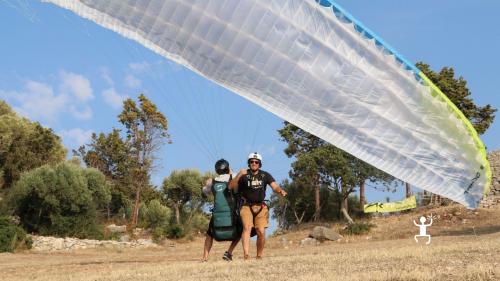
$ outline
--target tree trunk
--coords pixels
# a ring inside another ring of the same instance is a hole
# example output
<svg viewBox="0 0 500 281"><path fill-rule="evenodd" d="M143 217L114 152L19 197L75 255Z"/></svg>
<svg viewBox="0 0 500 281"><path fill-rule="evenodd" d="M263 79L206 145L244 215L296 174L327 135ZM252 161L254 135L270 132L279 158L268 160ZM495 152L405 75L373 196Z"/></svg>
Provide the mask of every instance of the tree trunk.
<svg viewBox="0 0 500 281"><path fill-rule="evenodd" d="M348 224L354 224L354 222L353 220L348 213L348 199L347 197L343 199L341 203L341 211L344 217L348 222Z"/></svg>
<svg viewBox="0 0 500 281"><path fill-rule="evenodd" d="M360 183L360 209L363 210L364 210L364 205L366 204L365 189L365 182L363 181L361 182Z"/></svg>
<svg viewBox="0 0 500 281"><path fill-rule="evenodd" d="M179 226L180 224L180 215L179 204L176 203L174 206L175 214L176 222Z"/></svg>
<svg viewBox="0 0 500 281"><path fill-rule="evenodd" d="M193 218L199 208L201 208L202 204L202 202L196 202L192 208L191 207L191 212L190 212L188 220L187 219L187 224L190 225Z"/></svg>
<svg viewBox="0 0 500 281"><path fill-rule="evenodd" d="M132 217L132 226L134 227L136 226L138 222L138 218L140 203L140 194L141 190L140 185L138 186L136 186L136 190L134 206Z"/></svg>
<svg viewBox="0 0 500 281"><path fill-rule="evenodd" d="M347 187L343 184L342 183L341 190L342 191L341 194L342 198L341 205L341 212L346 220L348 221L348 224L354 224L354 223L353 219L349 216L348 211L348 197L349 193L347 191Z"/></svg>
<svg viewBox="0 0 500 281"><path fill-rule="evenodd" d="M409 183L405 182L406 192L406 198L408 198L412 196L411 189L411 187Z"/></svg>
<svg viewBox="0 0 500 281"><path fill-rule="evenodd" d="M300 219L295 209L293 210L294 214L294 215L296 219L296 224L299 225L300 225L304 217L305 213L305 211L303 211L300 217Z"/></svg>
<svg viewBox="0 0 500 281"><path fill-rule="evenodd" d="M313 217L313 221L319 221L321 212L320 197L320 190L319 179L319 175L315 175L314 181L315 191L315 212Z"/></svg>
<svg viewBox="0 0 500 281"><path fill-rule="evenodd" d="M287 202L284 207L283 210L282 214L279 216L278 221L278 226L283 229L284 229L286 221L286 214L288 203L289 202Z"/></svg>

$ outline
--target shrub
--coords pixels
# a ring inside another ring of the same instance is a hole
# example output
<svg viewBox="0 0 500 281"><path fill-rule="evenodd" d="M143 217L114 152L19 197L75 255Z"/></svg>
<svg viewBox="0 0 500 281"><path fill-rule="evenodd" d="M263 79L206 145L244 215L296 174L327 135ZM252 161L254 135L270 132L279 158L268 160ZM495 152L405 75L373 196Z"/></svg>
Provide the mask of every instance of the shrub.
<svg viewBox="0 0 500 281"><path fill-rule="evenodd" d="M155 199L151 201L146 205L142 206L140 212L141 218L144 222L142 224L147 228L155 229L158 228L163 228L167 227L171 219L172 215L171 209L161 204L159 200Z"/></svg>
<svg viewBox="0 0 500 281"><path fill-rule="evenodd" d="M185 236L186 234L185 230L183 226L176 224L174 224L166 228L167 236L168 238L175 239L181 238Z"/></svg>
<svg viewBox="0 0 500 281"><path fill-rule="evenodd" d="M12 188L7 199L8 208L20 218L21 225L30 232L35 232L43 235L66 236L101 239L103 238L102 228L99 224L98 210L103 208L109 203L110 197L109 187L103 174L94 169L85 169L70 163L62 163L54 167L46 165L26 173L21 178Z"/></svg>
<svg viewBox="0 0 500 281"><path fill-rule="evenodd" d="M354 235L359 235L367 233L371 230L371 228L375 226L375 225L368 222L356 222L356 223L348 225L342 232L341 230L341 234Z"/></svg>
<svg viewBox="0 0 500 281"><path fill-rule="evenodd" d="M199 212L198 212L194 214L192 219L191 220L190 226L193 231L199 231L203 232L207 230L209 225L210 219L206 214Z"/></svg>
<svg viewBox="0 0 500 281"><path fill-rule="evenodd" d="M165 238L166 234L166 229L161 227L157 227L153 230L152 234L152 238L153 242L158 243L162 241Z"/></svg>
<svg viewBox="0 0 500 281"><path fill-rule="evenodd" d="M0 219L0 252L13 252L17 249L21 248L25 248L29 249L32 245L32 241L30 237L27 237L26 232L21 228L13 223L9 217L3 216Z"/></svg>

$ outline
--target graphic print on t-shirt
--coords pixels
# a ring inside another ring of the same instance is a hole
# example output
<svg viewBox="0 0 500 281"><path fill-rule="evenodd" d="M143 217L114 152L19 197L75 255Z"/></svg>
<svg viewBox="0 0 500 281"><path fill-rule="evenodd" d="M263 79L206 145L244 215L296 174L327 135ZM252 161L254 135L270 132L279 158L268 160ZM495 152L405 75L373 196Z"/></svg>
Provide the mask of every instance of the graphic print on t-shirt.
<svg viewBox="0 0 500 281"><path fill-rule="evenodd" d="M249 182L248 180L248 182L250 186L249 187L253 189L258 189L263 187L263 182L261 178L253 177L252 178Z"/></svg>

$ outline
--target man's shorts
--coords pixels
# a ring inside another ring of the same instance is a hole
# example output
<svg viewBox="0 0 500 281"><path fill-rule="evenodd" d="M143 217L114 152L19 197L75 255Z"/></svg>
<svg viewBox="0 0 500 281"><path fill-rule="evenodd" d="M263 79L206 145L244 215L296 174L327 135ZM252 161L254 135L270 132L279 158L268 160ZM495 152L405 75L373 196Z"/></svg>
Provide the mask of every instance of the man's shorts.
<svg viewBox="0 0 500 281"><path fill-rule="evenodd" d="M250 225L256 228L264 228L268 227L269 221L269 213L267 205L262 205L258 204L260 205L255 205L251 206L253 211L251 211L250 206L246 205L242 206L240 210L240 215L243 225L246 226Z"/></svg>

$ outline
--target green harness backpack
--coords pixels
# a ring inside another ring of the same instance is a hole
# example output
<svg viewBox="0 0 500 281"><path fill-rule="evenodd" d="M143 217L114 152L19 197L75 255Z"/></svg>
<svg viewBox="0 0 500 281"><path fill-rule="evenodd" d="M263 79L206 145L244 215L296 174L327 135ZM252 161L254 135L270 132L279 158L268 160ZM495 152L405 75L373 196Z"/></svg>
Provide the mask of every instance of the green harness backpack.
<svg viewBox="0 0 500 281"><path fill-rule="evenodd" d="M212 236L216 241L233 241L239 238L242 232L242 226L239 214L239 203L238 196L232 190L228 188L228 182L220 182L213 180L213 184L211 190L214 196L214 206L212 210L212 218L210 223Z"/></svg>

